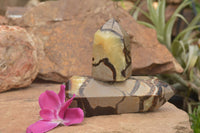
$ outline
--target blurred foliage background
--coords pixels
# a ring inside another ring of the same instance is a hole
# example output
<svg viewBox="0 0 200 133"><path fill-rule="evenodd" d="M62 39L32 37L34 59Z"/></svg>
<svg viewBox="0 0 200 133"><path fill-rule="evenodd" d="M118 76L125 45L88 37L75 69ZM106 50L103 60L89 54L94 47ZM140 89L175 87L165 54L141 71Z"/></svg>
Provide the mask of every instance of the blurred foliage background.
<svg viewBox="0 0 200 133"><path fill-rule="evenodd" d="M155 8L155 3L151 0L147 0L147 5L148 11L146 12L139 7L135 6L135 11L133 11L133 15L134 19L138 21L138 23L142 24L148 27L156 30L157 34L157 38L161 44L165 45L168 49L173 55L179 63L184 68L184 72L181 74L172 73L174 74L163 74L158 76L172 85L177 90L178 94L182 95L189 103L189 100L194 101L194 100L199 101L200 97L200 50L199 27L200 13L197 12L198 6L196 7L195 1L189 0L184 0L176 9L167 21L165 18L166 0L157 1ZM179 31L174 37L172 33L175 23L177 19L181 19L186 25L181 31ZM180 13L183 9L188 7L192 8L195 14L193 18L189 21ZM141 21L137 19L138 15L138 12L140 12L146 16L150 21L150 22ZM198 95L198 99L194 98L189 99L191 91L193 91Z"/></svg>
<svg viewBox="0 0 200 133"><path fill-rule="evenodd" d="M147 0L146 2L147 9L146 11L141 8L143 6L139 6L139 1L134 5L130 13L138 23L142 24L150 28L155 29L157 34L157 38L161 44L165 45L182 67L184 70L184 72L180 74L175 73L165 74L158 75L158 77L165 81L169 83L174 87L177 92L176 95L183 97L183 102L182 109L186 110L190 115L191 120L193 129L195 133L200 133L200 108L199 104L200 98L200 5L199 1L195 0L183 0L176 8L168 19L166 19L166 0L161 0L155 1L151 0ZM193 17L188 20L183 14L184 9L190 9L193 13ZM147 19L147 21L143 21L138 19L139 13L142 13ZM185 27L180 30L180 22L184 23ZM173 29L177 29L175 35L173 33Z"/></svg>

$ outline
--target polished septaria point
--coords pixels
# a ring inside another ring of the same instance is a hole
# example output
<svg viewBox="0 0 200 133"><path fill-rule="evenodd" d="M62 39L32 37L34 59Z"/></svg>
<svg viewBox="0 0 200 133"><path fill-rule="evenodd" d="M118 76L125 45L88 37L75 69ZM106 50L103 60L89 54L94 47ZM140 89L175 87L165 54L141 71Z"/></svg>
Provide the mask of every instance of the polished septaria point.
<svg viewBox="0 0 200 133"><path fill-rule="evenodd" d="M131 66L130 46L129 41L129 37L128 35L121 27L116 21L115 19L111 19L103 25L100 30L97 31L94 36L93 52L93 56L92 60L93 64L92 71L92 77L95 79L105 81L123 81L130 77L132 73Z"/></svg>
<svg viewBox="0 0 200 133"><path fill-rule="evenodd" d="M129 77L126 81L122 82L104 82L96 80L92 78L86 77L74 76L69 79L66 88L67 98L71 98L75 94L76 96L73 103L70 105L73 107L81 107L84 111L86 116L104 115L115 114L127 113L134 112L143 112L156 110L174 95L173 89L166 83L155 78L143 77L137 77L133 76Z"/></svg>

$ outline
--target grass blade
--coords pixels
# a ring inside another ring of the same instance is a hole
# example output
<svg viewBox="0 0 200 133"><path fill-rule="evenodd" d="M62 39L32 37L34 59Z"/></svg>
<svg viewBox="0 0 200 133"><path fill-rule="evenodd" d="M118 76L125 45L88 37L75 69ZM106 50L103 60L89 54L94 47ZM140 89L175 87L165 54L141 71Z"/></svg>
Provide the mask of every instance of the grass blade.
<svg viewBox="0 0 200 133"><path fill-rule="evenodd" d="M158 19L157 20L158 16L156 10L154 9L152 0L147 0L147 5L149 12L150 19L154 25L157 25Z"/></svg>
<svg viewBox="0 0 200 133"><path fill-rule="evenodd" d="M193 66L197 63L198 55L198 47L195 45L189 45L189 51L188 55L187 64L185 70L186 72L188 68L189 70L193 67L195 67Z"/></svg>
<svg viewBox="0 0 200 133"><path fill-rule="evenodd" d="M180 37L184 37L185 34L192 31L192 30L196 29L200 27L200 25L197 25L193 26L189 26L178 34L174 40L175 41L177 41L182 38ZM188 34L187 38L191 37L189 35Z"/></svg>
<svg viewBox="0 0 200 133"><path fill-rule="evenodd" d="M159 16L158 14L159 20L159 27L161 28L161 32L162 31L164 31L165 23L165 10L166 4L165 0L161 0L160 2L159 0L159 5L161 6L158 6L158 12ZM161 35L163 36L164 33L162 32Z"/></svg>
<svg viewBox="0 0 200 133"><path fill-rule="evenodd" d="M154 29L155 29L155 26L149 23L142 21L137 21L138 23L148 27Z"/></svg>

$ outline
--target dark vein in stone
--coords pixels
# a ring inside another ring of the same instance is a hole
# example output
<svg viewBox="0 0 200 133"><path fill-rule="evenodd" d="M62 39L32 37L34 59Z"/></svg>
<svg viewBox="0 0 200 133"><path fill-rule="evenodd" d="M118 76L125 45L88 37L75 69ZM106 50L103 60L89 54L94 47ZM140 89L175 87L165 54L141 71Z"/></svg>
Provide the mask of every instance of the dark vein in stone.
<svg viewBox="0 0 200 133"><path fill-rule="evenodd" d="M158 96L154 96L153 99L152 104L148 110L148 111L152 111L155 110L156 105L157 106L159 98Z"/></svg>
<svg viewBox="0 0 200 133"><path fill-rule="evenodd" d="M124 96L122 98L116 105L115 107L118 113L118 108L119 104L123 102L126 97L125 93L123 91L119 91L122 92Z"/></svg>
<svg viewBox="0 0 200 133"><path fill-rule="evenodd" d="M131 96L137 91L140 85L140 81L138 80L136 80L136 82L131 92L130 93Z"/></svg>
<svg viewBox="0 0 200 133"><path fill-rule="evenodd" d="M110 68L113 74L113 79L115 82L116 78L116 71L114 66L110 63L108 58L105 58L101 59L98 63L92 64L95 68L96 67L101 63L103 62L108 68Z"/></svg>
<svg viewBox="0 0 200 133"><path fill-rule="evenodd" d="M79 89L79 94L80 96L84 96L84 93L83 92L85 88L91 79L89 78L87 78L82 84Z"/></svg>
<svg viewBox="0 0 200 133"><path fill-rule="evenodd" d="M124 45L124 47L123 52L125 57L126 65L125 69L121 71L122 76L126 77L126 71L131 64L132 60L131 61L130 51L126 48L124 39L122 39L122 41Z"/></svg>
<svg viewBox="0 0 200 133"><path fill-rule="evenodd" d="M144 101L150 98L152 96L142 96L144 97L139 97L140 101L139 102L139 112L144 112Z"/></svg>
<svg viewBox="0 0 200 133"><path fill-rule="evenodd" d="M112 25L112 29L113 28L115 21L115 19L113 19Z"/></svg>
<svg viewBox="0 0 200 133"><path fill-rule="evenodd" d="M120 33L119 33L112 29L101 29L101 31L108 31L113 32L113 33L121 38L122 41L123 37Z"/></svg>

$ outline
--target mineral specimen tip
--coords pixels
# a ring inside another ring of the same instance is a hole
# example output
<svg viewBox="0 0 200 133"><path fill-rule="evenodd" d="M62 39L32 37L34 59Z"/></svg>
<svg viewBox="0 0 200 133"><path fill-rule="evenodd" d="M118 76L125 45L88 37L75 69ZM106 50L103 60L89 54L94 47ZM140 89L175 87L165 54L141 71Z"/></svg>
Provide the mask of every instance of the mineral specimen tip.
<svg viewBox="0 0 200 133"><path fill-rule="evenodd" d="M93 56L92 60L93 64L92 71L92 77L95 79L103 81L124 81L129 77L132 75L131 65L130 46L128 34L122 29L118 22L114 19L111 19L105 23L95 34L94 36L93 51Z"/></svg>

